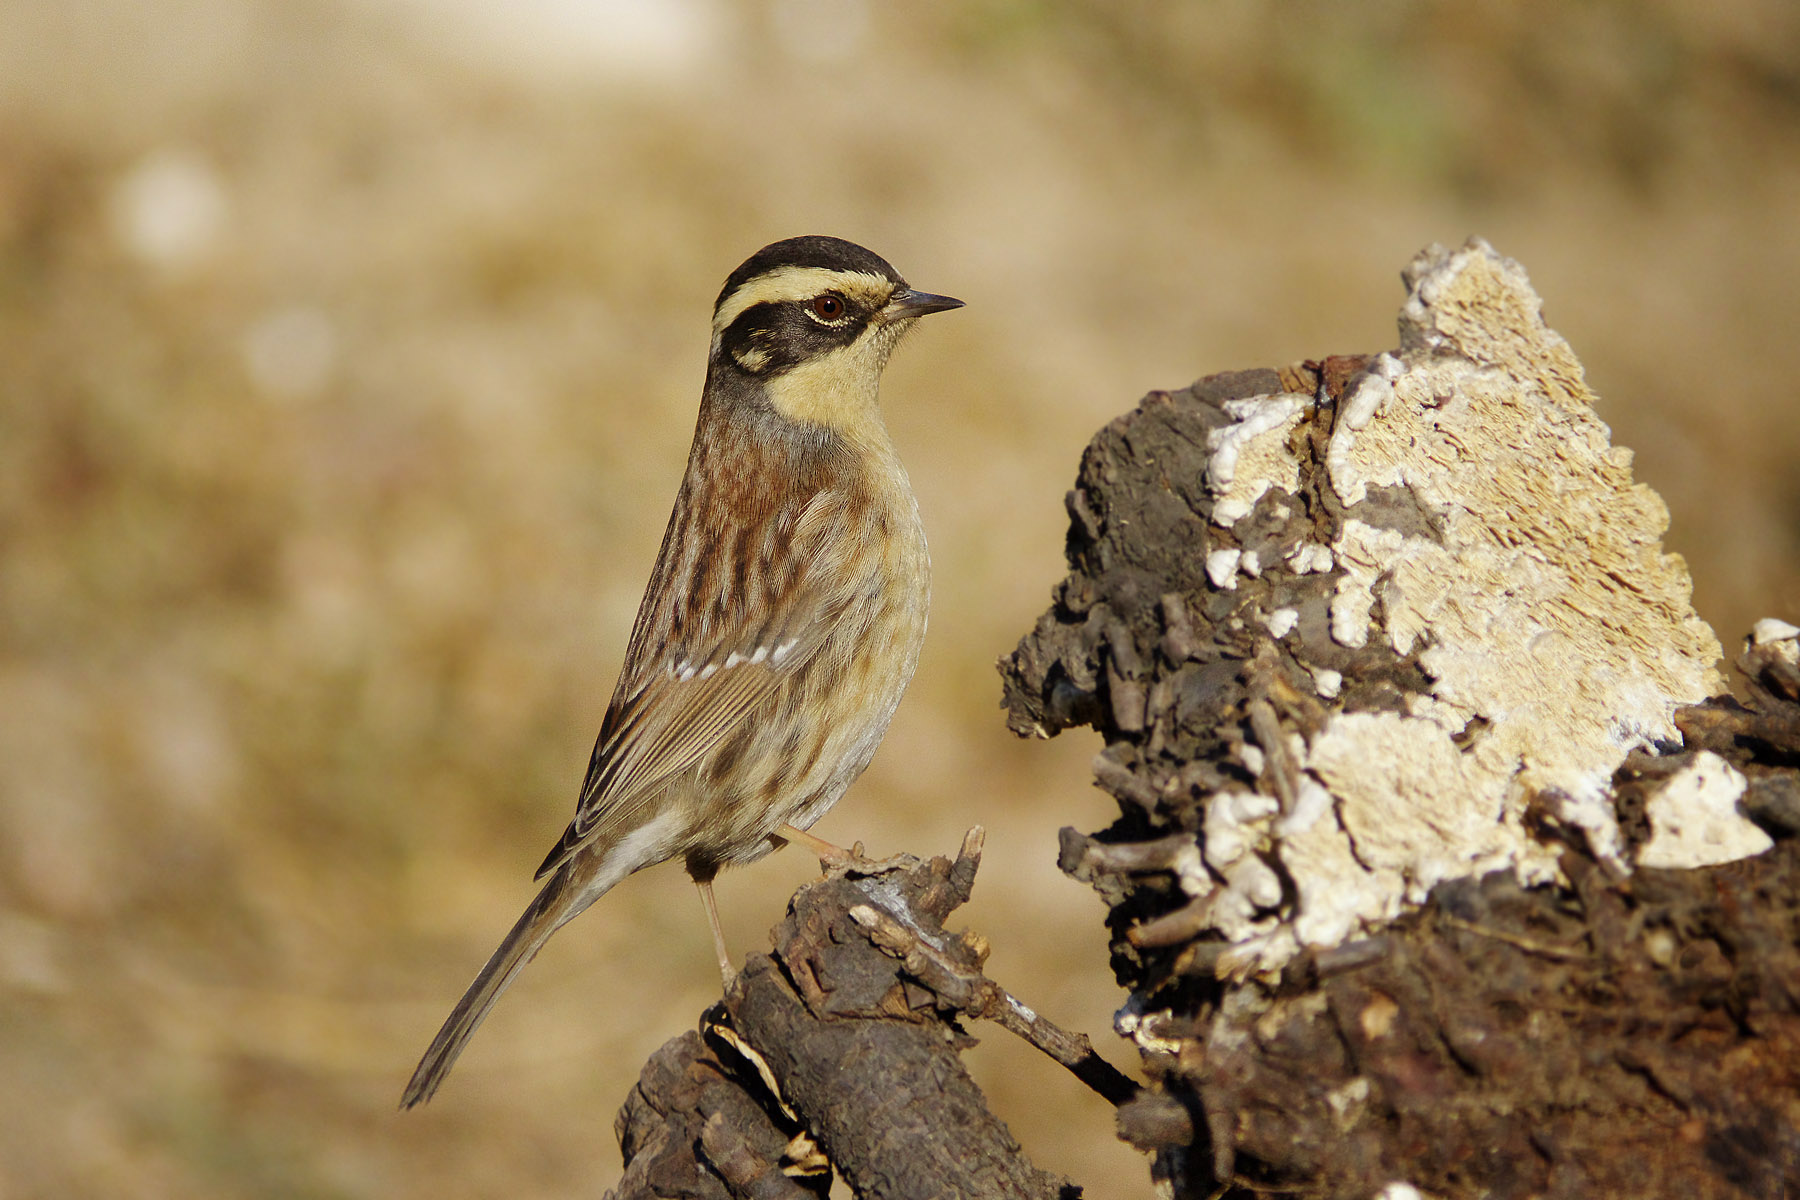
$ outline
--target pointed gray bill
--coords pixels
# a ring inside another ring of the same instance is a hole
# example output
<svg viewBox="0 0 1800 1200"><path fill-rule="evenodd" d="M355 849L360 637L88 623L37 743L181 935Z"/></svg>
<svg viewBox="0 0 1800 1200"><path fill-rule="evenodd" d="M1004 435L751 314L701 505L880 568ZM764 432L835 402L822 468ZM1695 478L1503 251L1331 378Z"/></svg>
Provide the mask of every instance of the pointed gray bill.
<svg viewBox="0 0 1800 1200"><path fill-rule="evenodd" d="M895 293L880 311L880 315L887 321L915 318L929 314L963 307L965 302L951 297L917 291L909 288Z"/></svg>

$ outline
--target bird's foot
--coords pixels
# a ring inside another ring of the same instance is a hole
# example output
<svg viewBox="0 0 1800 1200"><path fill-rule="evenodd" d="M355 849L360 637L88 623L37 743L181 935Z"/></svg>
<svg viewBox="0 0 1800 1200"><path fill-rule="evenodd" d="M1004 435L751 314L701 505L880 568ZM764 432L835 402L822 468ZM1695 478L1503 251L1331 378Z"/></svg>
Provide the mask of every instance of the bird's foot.
<svg viewBox="0 0 1800 1200"><path fill-rule="evenodd" d="M888 860L872 860L865 856L863 844L859 841L848 850L789 824L782 824L776 835L783 840L800 844L816 854L826 874L844 874L853 871L863 874L877 873L887 865Z"/></svg>

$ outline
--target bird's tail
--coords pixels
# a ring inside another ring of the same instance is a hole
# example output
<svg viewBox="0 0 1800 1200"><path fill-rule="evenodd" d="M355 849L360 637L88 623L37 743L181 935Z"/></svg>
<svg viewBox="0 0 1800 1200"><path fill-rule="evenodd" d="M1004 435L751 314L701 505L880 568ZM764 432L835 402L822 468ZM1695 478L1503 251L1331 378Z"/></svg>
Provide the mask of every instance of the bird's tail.
<svg viewBox="0 0 1800 1200"><path fill-rule="evenodd" d="M629 871L625 864L603 861L613 857L598 847L586 847L560 866L552 875L459 1000L423 1056L403 1093L400 1107L407 1110L432 1098L467 1044L501 994L562 924L575 917Z"/></svg>

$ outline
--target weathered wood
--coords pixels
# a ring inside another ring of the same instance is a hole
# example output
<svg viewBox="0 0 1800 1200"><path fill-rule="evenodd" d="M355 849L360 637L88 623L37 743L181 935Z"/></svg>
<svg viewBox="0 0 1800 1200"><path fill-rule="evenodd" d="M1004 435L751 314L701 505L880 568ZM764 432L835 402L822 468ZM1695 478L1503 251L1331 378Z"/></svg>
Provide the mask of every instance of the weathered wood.
<svg viewBox="0 0 1800 1200"><path fill-rule="evenodd" d="M948 934L942 923L970 894L979 860L980 836L975 830L955 860L901 858L855 865L800 890L775 933L773 954L752 956L720 1005L708 1011L700 1034L684 1035L653 1059L618 1120L628 1167L619 1198L675 1195L738 1197L798 1195L785 1174L803 1160L840 1173L857 1196L877 1200L1076 1197L1076 1186L1032 1165L961 1066L959 1017L988 1017L1039 1045L1090 1086L1123 1101L1137 1088L1092 1052L1091 1046L1027 1009L981 972L986 945L976 934Z"/></svg>
<svg viewBox="0 0 1800 1200"><path fill-rule="evenodd" d="M766 1109L746 1084L743 1061L725 1050L724 1058L695 1031L668 1042L651 1058L614 1124L628 1166L615 1195L622 1197L679 1196L702 1200L731 1200L735 1197L799 1200L826 1194L829 1173L815 1175L812 1188L782 1172L799 1126L777 1110Z"/></svg>

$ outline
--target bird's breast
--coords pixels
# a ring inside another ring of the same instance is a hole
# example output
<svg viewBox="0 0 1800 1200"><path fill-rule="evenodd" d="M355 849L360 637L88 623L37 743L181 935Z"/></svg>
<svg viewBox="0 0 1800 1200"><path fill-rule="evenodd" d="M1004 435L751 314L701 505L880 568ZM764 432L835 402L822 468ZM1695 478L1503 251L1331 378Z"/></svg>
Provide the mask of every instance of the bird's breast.
<svg viewBox="0 0 1800 1200"><path fill-rule="evenodd" d="M911 676L927 625L931 578L929 550L917 501L903 468L894 459L873 496L875 554L870 557L879 559L879 622L886 624L886 639L907 650L903 686Z"/></svg>
<svg viewBox="0 0 1800 1200"><path fill-rule="evenodd" d="M845 758L853 774L865 766L915 671L927 624L930 592L930 558L918 507L903 469L892 458L870 474L875 476L852 501L851 533L843 562L853 595L808 686L831 699L823 706L833 712L845 739Z"/></svg>

